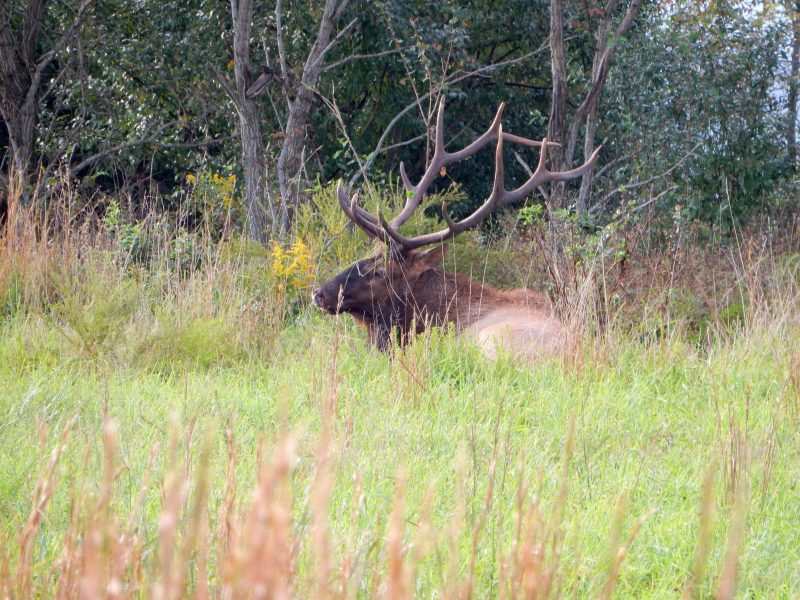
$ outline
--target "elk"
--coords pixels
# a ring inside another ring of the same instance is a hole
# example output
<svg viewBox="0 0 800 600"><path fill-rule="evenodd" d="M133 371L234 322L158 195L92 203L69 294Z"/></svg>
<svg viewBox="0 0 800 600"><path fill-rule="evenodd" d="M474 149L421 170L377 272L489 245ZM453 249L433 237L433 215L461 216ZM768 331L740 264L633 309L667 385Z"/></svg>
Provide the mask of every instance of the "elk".
<svg viewBox="0 0 800 600"><path fill-rule="evenodd" d="M413 335L429 328L453 324L458 335L473 339L491 359L498 351L509 352L518 357L533 359L560 351L564 341L564 326L546 295L527 289L501 290L455 273L446 273L440 268L444 255L445 241L479 224L492 212L504 206L521 201L545 183L568 181L582 176L593 167L598 157L599 147L584 164L572 170L553 172L546 167L548 140L536 141L504 132L501 123L505 104L501 104L490 128L460 151L447 152L444 142L444 104L442 100L438 106L432 159L418 184L413 186L401 162L399 174L408 193L405 205L399 214L388 222L379 208L374 215L360 206L357 193L350 197L340 181L337 188L338 201L346 216L369 236L381 243L381 249L374 255L360 260L312 291L312 303L328 314L348 313L367 329L369 341L380 350L388 350L394 340L405 345ZM443 230L407 238L399 230L421 203L428 189L447 165L469 158L492 141L496 141L494 179L491 192L483 204L463 220L454 221L449 215L444 201L440 210L446 226ZM506 141L540 149L538 165L528 180L516 189L506 190L504 186L503 145Z"/></svg>

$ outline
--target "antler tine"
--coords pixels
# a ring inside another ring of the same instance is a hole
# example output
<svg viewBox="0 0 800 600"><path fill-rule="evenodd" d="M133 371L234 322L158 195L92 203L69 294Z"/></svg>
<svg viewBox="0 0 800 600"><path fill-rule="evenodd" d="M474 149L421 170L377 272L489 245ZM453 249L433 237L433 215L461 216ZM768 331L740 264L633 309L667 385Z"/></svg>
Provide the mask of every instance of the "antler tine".
<svg viewBox="0 0 800 600"><path fill-rule="evenodd" d="M402 248L406 248L408 243L412 240L403 236L387 222L381 211L379 209L378 215L383 231L388 235L395 244Z"/></svg>
<svg viewBox="0 0 800 600"><path fill-rule="evenodd" d="M440 98L439 105L437 111L435 135L434 157L445 156L446 152L444 148L444 119L445 97L443 94Z"/></svg>
<svg viewBox="0 0 800 600"><path fill-rule="evenodd" d="M441 167L447 164L443 160L447 154L444 148L444 111L445 103L444 96L441 96L437 111L434 145L434 153L430 163L418 184L414 186L410 181L401 162L401 177L405 186L411 193L400 213L389 222L396 229L409 219L420 203L426 191L434 181Z"/></svg>
<svg viewBox="0 0 800 600"><path fill-rule="evenodd" d="M495 153L495 174L491 193L485 202L475 211L470 215L461 221L456 223L451 220L445 219L449 229L439 232L442 236L442 241L459 233L473 227L478 224L497 208L498 201L503 198L505 194L504 183L504 165L503 156L504 136L502 130L502 125L499 125L497 141Z"/></svg>
<svg viewBox="0 0 800 600"><path fill-rule="evenodd" d="M543 145L543 141L533 140L512 134L508 133L503 133L503 140L511 142L530 147L540 147ZM547 142L552 146L560 146L560 144L555 142Z"/></svg>
<svg viewBox="0 0 800 600"><path fill-rule="evenodd" d="M453 234L454 236L457 228L457 224L449 215L447 209L447 204L445 200L442 200L441 205L441 212L442 216L448 227L448 229L454 232Z"/></svg>
<svg viewBox="0 0 800 600"><path fill-rule="evenodd" d="M406 190L413 193L415 190L415 186L411 182L405 170L404 164L401 160L399 167L400 175L401 175L401 179Z"/></svg>
<svg viewBox="0 0 800 600"><path fill-rule="evenodd" d="M345 214L368 235L388 243L389 239L386 232L381 228L377 219L367 211L359 206L357 193L351 199L346 192L343 186L343 182L340 179L337 185L337 195L340 206Z"/></svg>
<svg viewBox="0 0 800 600"><path fill-rule="evenodd" d="M502 206L519 201L545 183L556 181L568 181L582 176L594 167L599 155L602 146L598 147L584 164L576 168L566 171L551 171L546 167L547 147L556 144L548 141L546 137L542 143L539 160L536 170L526 182L516 189L504 192L498 206Z"/></svg>
<svg viewBox="0 0 800 600"><path fill-rule="evenodd" d="M503 101L499 106L496 115L487 131L485 132L462 150L451 153L447 153L448 164L468 157L474 154L482 148L488 143L496 139L501 128L501 121L505 108L505 104Z"/></svg>
<svg viewBox="0 0 800 600"><path fill-rule="evenodd" d="M451 153L446 153L447 164L466 158L474 154L482 148L488 143L497 139L498 135L502 135L503 140L531 147L540 147L543 142L530 139L505 132L501 132L501 121L505 107L505 103L501 103L494 119L488 130L470 144L461 150Z"/></svg>
<svg viewBox="0 0 800 600"><path fill-rule="evenodd" d="M501 197L504 191L504 168L503 153L504 139L502 125L499 125L498 130L498 136L495 154L495 178L493 184L493 190L490 198L494 198L495 202L500 197Z"/></svg>

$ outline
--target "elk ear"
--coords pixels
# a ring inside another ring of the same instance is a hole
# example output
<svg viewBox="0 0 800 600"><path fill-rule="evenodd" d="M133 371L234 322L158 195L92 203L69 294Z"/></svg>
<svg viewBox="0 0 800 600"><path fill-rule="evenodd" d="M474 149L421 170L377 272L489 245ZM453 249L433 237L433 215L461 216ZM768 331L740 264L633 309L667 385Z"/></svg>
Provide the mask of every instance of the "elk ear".
<svg viewBox="0 0 800 600"><path fill-rule="evenodd" d="M420 274L426 271L440 266L444 258L445 252L445 244L441 244L424 252L414 253L412 256L411 265L412 269L415 273Z"/></svg>

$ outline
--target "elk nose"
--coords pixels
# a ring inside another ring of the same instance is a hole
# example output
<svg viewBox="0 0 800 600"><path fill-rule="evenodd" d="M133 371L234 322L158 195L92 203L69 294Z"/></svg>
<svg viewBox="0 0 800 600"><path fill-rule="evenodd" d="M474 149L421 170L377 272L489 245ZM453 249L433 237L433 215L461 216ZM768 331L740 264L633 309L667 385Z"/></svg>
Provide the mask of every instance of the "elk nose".
<svg viewBox="0 0 800 600"><path fill-rule="evenodd" d="M321 288L315 288L311 294L311 299L313 304L319 307L322 303L322 295Z"/></svg>

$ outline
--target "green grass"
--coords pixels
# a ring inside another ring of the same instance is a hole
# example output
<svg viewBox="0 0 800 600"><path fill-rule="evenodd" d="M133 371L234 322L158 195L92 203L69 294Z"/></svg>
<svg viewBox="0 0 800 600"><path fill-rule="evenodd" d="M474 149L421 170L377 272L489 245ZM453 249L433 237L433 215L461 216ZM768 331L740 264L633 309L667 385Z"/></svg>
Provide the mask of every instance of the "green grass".
<svg viewBox="0 0 800 600"><path fill-rule="evenodd" d="M465 513L455 536L459 577L468 576L473 530L485 518L475 552L475 598L497 595L502 566L514 543L520 483L549 511L558 491L570 421L574 419L574 455L569 463L559 575L565 597L592 597L601 593L610 567L609 540L618 535L623 542L639 517L651 512L621 565L616 597L675 598L688 582L698 541L703 479L713 468L715 517L702 596L713 593L725 555L735 490L728 478L733 454L748 506L738 572L737 597L791 598L800 596L800 447L798 390L791 387L792 350L800 346L800 332L753 328L701 349L675 338L646 343L619 336L611 348L597 350L571 368L555 362L526 366L503 359L492 364L451 336L431 334L392 358L366 348L363 332L345 318L335 320L304 308L262 353L234 352L236 331L216 321L193 321L180 335L168 329L146 338L135 321L106 336L88 353L51 317L36 313L10 315L0 326L0 541L14 560L17 538L30 511L34 485L59 430L73 415L77 420L58 470L59 481L34 545L34 571L45 573L57 556L70 518L70 497L77 490L95 494L102 478L104 413L118 425L120 472L113 489L112 511L124 516L133 503L153 442L166 449L174 414L182 432L195 432L180 445L195 467L206 435L210 437L210 516L216 520L222 502L226 459L225 429L231 426L238 456L236 478L241 499L255 486L259 445L269 457L286 431L300 436L292 476L295 533L306 542L299 556L300 591L313 580L309 530L317 451L327 404L332 404L331 434L334 483L328 502L330 542L337 561L348 555L367 566L355 585L366 595L377 571L385 570L382 549L395 500L398 474L405 478L405 543L417 536L426 495L431 494L431 521L436 531L447 532L462 501ZM418 597L434 597L451 580L452 549L443 533L417 567L412 586ZM160 484L148 491L140 528L152 553L161 499ZM497 461L490 507L484 503L493 455ZM620 526L612 525L620 496L629 501ZM164 449L155 464L156 482L167 472ZM200 344L204 352L181 350ZM54 432L41 444L43 429Z"/></svg>

